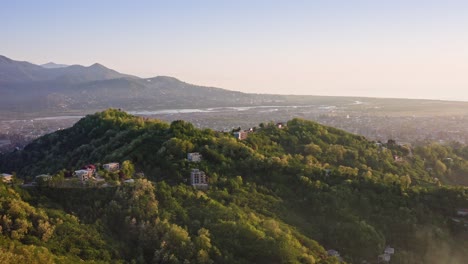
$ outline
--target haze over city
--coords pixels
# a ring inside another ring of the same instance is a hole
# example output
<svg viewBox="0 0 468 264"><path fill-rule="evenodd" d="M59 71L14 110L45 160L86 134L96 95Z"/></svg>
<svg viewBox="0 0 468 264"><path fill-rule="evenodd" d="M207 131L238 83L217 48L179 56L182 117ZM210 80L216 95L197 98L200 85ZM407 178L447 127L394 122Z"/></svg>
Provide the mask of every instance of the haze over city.
<svg viewBox="0 0 468 264"><path fill-rule="evenodd" d="M49 62L88 65L98 62L117 71L142 77L162 75L172 76L193 84L219 87L231 90L254 93L381 97L441 99L468 101L467 85L468 51L467 18L468 6L467 1L297 1L293 3L281 1L80 1L72 3L64 1L5 1L0 9L2 40L0 54L38 64Z"/></svg>

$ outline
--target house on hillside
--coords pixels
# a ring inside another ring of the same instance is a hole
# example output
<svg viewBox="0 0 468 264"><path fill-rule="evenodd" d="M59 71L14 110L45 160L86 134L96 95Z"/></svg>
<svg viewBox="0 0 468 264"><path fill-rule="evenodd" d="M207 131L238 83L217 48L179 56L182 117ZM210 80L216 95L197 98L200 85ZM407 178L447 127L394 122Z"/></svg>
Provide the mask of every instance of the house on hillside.
<svg viewBox="0 0 468 264"><path fill-rule="evenodd" d="M241 130L239 131L233 132L234 137L235 137L240 140L243 140L247 138L248 134L248 132L246 131Z"/></svg>
<svg viewBox="0 0 468 264"><path fill-rule="evenodd" d="M82 169L80 170L75 171L75 175L83 182L84 181L86 181L92 178L94 173L93 172L91 169L85 169L87 170Z"/></svg>
<svg viewBox="0 0 468 264"><path fill-rule="evenodd" d="M103 165L103 169L107 171L112 172L116 171L120 169L120 164L115 162L111 163L108 163Z"/></svg>
<svg viewBox="0 0 468 264"><path fill-rule="evenodd" d="M193 162L200 162L202 158L202 155L201 154L197 152L192 152L194 153L188 153L187 156L188 161Z"/></svg>
<svg viewBox="0 0 468 264"><path fill-rule="evenodd" d="M384 251L384 254L388 254L391 255L395 253L395 249L391 247L387 246Z"/></svg>
<svg viewBox="0 0 468 264"><path fill-rule="evenodd" d="M333 249L331 249L327 251L327 254L330 256L338 256L336 257L340 256L339 252Z"/></svg>
<svg viewBox="0 0 468 264"><path fill-rule="evenodd" d="M92 170L93 176L95 172L96 174L96 166L92 164L90 164L83 166L83 168L81 169L88 170Z"/></svg>
<svg viewBox="0 0 468 264"><path fill-rule="evenodd" d="M284 128L285 126L285 124L281 122L277 123L276 122L276 127L280 129Z"/></svg>
<svg viewBox="0 0 468 264"><path fill-rule="evenodd" d="M392 256L395 252L395 249L391 247L387 246L384 251L384 254L379 255L378 258L378 263L386 263L390 262L391 258L391 254Z"/></svg>
<svg viewBox="0 0 468 264"><path fill-rule="evenodd" d="M460 216L464 216L462 217L468 216L468 209L458 209L457 211L457 215Z"/></svg>
<svg viewBox="0 0 468 264"><path fill-rule="evenodd" d="M378 263L386 263L390 262L391 259L391 255L389 254L382 254L378 256Z"/></svg>
<svg viewBox="0 0 468 264"><path fill-rule="evenodd" d="M198 169L192 169L190 177L190 182L192 186L198 189L207 189L208 187L208 183L206 175L203 171L201 171Z"/></svg>
<svg viewBox="0 0 468 264"><path fill-rule="evenodd" d="M327 250L327 255L332 257L336 257L340 262L343 261L342 257L341 257L339 252L333 249L329 249L331 250Z"/></svg>
<svg viewBox="0 0 468 264"><path fill-rule="evenodd" d="M13 175L4 173L0 174L0 176L1 180L5 183L11 183L13 179Z"/></svg>

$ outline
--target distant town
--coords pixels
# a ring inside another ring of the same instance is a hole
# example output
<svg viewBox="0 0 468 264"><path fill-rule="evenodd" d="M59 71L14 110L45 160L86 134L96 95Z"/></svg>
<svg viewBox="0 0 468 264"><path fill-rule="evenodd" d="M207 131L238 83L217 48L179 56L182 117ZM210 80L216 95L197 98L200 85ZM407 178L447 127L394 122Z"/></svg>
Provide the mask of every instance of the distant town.
<svg viewBox="0 0 468 264"><path fill-rule="evenodd" d="M219 131L231 131L239 128L246 130L257 126L261 123L270 122L285 122L295 117L312 120L322 124L339 128L352 133L362 135L371 140L385 142L389 139L414 144L427 141L434 141L442 144L455 141L464 144L468 143L468 116L463 113L455 114L426 115L407 113L399 113L380 111L370 108L355 109L349 107L326 105L313 105L309 106L272 106L250 107L230 107L214 109L181 109L133 112L133 114L167 121L182 120L188 121L200 128L209 128ZM68 115L36 118L32 119L0 119L0 153L24 148L27 143L45 134L70 127L82 117L78 115ZM363 102L355 102L360 105Z"/></svg>

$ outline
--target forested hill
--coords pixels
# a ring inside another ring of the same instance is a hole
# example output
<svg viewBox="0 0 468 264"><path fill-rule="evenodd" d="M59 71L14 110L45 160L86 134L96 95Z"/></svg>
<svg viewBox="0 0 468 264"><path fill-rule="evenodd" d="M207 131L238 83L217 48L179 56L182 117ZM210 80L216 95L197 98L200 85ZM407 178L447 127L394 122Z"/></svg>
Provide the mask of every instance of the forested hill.
<svg viewBox="0 0 468 264"><path fill-rule="evenodd" d="M465 163L466 147L458 146L451 148L433 145L412 149L394 142L376 143L340 130L301 119L292 119L282 129L271 123L261 124L243 141L235 139L231 134L199 129L184 121L176 121L170 124L129 115L124 112L112 109L85 117L71 128L41 137L22 150L0 157L0 172L15 172L19 178L30 180L38 174L51 174L58 180L87 164L99 164L116 161L134 164L135 172L143 172L147 179L137 179L133 185L118 184L111 188L67 188L50 185L25 191L2 187L9 196L1 196L0 220L2 245L12 243L16 246L5 250L13 260L38 246L48 258L149 263L336 263L339 259L327 256L326 250L335 249L349 263L375 262L387 245L396 249L390 263L466 263L467 231L463 219L456 218L457 209L468 208L468 192L467 188L446 186L444 182L449 180L449 170L462 174ZM192 168L205 171L209 179L209 189L204 191L194 189L187 183ZM87 229L94 238L83 244L78 241L86 234L61 228ZM188 152L200 152L204 158L199 164L187 161ZM70 232L67 247L59 248L56 243L63 243L62 232ZM25 225L14 225L17 220ZM34 217L34 211L43 218ZM51 230L44 227L46 221ZM101 256L94 251L103 251Z"/></svg>

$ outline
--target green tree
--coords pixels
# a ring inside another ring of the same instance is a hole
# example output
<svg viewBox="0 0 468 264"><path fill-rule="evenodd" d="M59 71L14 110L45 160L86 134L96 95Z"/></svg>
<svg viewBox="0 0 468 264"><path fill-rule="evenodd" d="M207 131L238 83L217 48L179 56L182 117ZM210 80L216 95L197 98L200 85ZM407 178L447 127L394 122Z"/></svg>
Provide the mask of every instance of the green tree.
<svg viewBox="0 0 468 264"><path fill-rule="evenodd" d="M135 170L134 166L132 162L128 160L124 160L126 161L122 162L121 169L120 169L123 174L125 179L133 178L134 174L135 174Z"/></svg>
<svg viewBox="0 0 468 264"><path fill-rule="evenodd" d="M447 170L447 167L446 166L442 161L438 160L435 162L434 169L438 176L439 175L444 175Z"/></svg>

